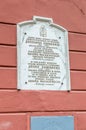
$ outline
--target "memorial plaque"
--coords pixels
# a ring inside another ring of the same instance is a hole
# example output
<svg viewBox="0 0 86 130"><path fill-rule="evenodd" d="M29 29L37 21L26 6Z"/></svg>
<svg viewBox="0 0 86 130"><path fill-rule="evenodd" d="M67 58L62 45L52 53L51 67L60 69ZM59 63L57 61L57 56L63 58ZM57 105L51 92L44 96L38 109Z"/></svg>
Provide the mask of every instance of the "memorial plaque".
<svg viewBox="0 0 86 130"><path fill-rule="evenodd" d="M74 130L74 117L72 116L35 116L31 117L31 126L30 124L31 128L30 130Z"/></svg>
<svg viewBox="0 0 86 130"><path fill-rule="evenodd" d="M56 24L54 24L52 19L51 18L47 18L34 16L33 19L34 20L18 23L17 28L17 47L18 71L18 89L33 90L70 90L70 78L69 63L68 44L68 34L67 30L60 26Z"/></svg>

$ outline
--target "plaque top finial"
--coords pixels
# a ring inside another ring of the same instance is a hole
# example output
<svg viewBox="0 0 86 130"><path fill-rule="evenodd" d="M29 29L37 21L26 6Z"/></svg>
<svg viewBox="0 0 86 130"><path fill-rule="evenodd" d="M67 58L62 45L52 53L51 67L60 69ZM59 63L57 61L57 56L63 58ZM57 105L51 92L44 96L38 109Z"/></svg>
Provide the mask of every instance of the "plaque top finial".
<svg viewBox="0 0 86 130"><path fill-rule="evenodd" d="M42 17L38 16L33 16L33 20L35 21L39 21L37 20L42 21L43 21L51 23L53 23L53 19L51 18Z"/></svg>
<svg viewBox="0 0 86 130"><path fill-rule="evenodd" d="M53 19L51 18L44 17L38 16L33 16L33 19L28 21L21 22L16 25L19 27L24 26L30 24L36 24L37 21L49 23L49 25L56 28L61 30L62 31L67 33L68 31L63 27L57 24L53 23Z"/></svg>

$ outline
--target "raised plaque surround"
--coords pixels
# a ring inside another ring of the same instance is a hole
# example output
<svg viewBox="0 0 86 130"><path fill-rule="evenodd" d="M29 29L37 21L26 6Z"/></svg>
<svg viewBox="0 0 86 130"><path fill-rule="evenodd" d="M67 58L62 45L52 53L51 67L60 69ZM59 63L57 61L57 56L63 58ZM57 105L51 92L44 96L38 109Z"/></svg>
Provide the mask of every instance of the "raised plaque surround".
<svg viewBox="0 0 86 130"><path fill-rule="evenodd" d="M68 34L67 30L60 26L56 24L54 24L52 19L51 18L47 18L35 16L34 15L33 20L29 21L22 22L17 24L17 61L18 89L29 90L70 90L70 79L69 62L68 43Z"/></svg>

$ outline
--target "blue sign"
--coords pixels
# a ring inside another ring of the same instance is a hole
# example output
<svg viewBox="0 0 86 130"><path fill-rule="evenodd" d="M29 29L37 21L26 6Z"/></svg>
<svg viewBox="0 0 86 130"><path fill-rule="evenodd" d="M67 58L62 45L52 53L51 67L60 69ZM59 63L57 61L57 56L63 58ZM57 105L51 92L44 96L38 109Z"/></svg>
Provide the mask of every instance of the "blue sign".
<svg viewBox="0 0 86 130"><path fill-rule="evenodd" d="M72 116L32 116L31 119L31 130L74 130L74 117Z"/></svg>

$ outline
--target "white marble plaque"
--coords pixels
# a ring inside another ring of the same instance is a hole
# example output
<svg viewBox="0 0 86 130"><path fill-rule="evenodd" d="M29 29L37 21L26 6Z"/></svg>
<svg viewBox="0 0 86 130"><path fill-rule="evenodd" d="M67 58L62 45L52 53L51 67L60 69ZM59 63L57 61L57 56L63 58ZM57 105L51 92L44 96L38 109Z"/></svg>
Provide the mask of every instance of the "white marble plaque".
<svg viewBox="0 0 86 130"><path fill-rule="evenodd" d="M22 22L17 24L17 55L18 81L18 89L29 90L70 90L70 79L69 62L68 43L68 34L67 30L60 26L56 24L54 24L52 19L51 18L47 18L35 16L34 15L33 20L29 21Z"/></svg>

